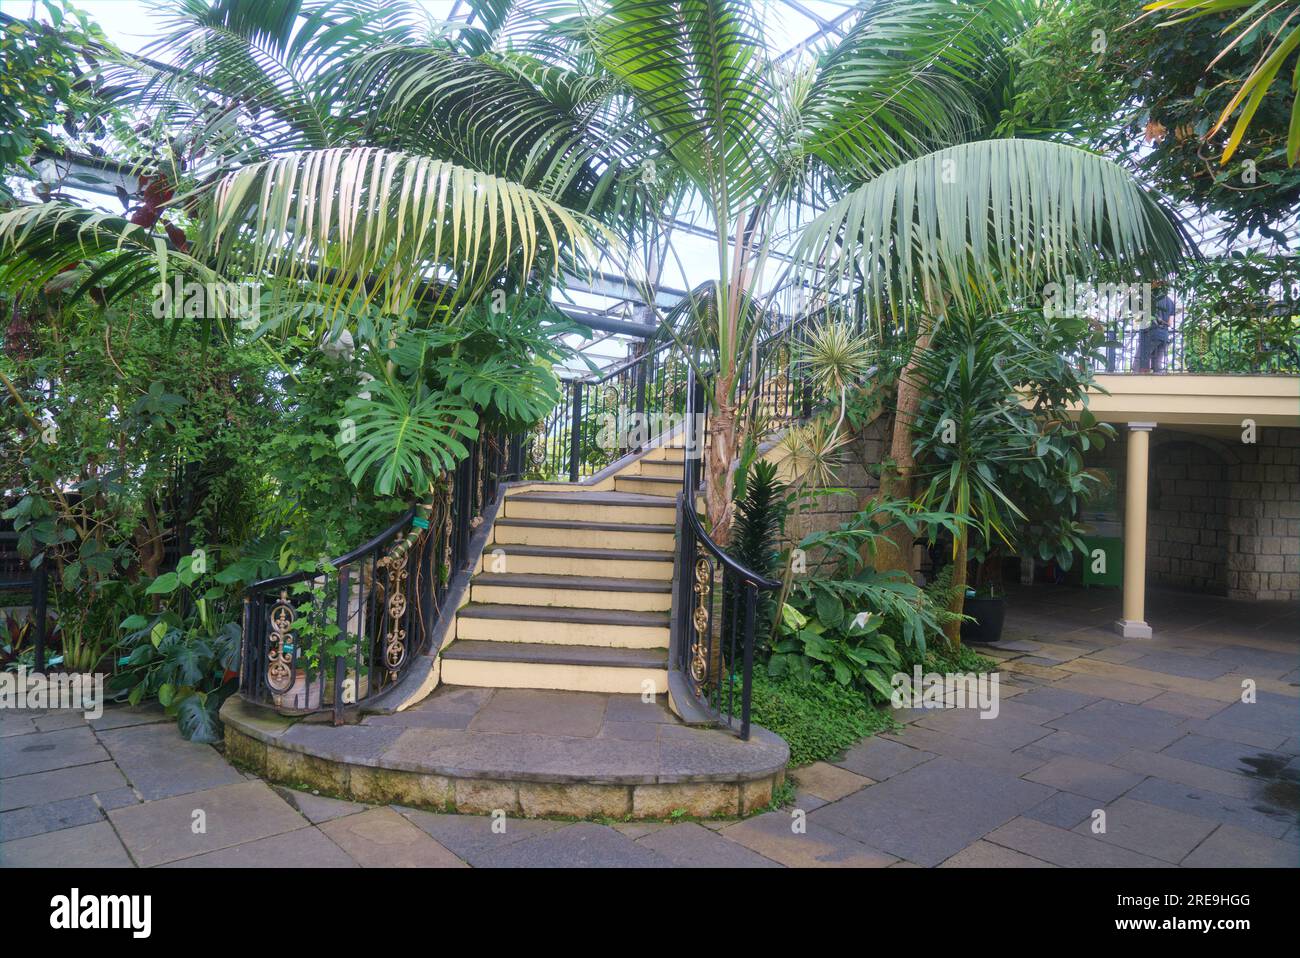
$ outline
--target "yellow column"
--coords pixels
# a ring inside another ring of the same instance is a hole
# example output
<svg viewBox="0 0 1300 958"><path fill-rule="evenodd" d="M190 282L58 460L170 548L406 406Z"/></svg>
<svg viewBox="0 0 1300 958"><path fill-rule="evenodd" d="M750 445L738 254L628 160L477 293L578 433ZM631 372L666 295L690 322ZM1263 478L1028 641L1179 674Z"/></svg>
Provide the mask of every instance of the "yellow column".
<svg viewBox="0 0 1300 958"><path fill-rule="evenodd" d="M1145 591L1149 441L1150 433L1156 424L1149 422L1130 422L1128 426L1125 514L1124 525L1124 570L1122 619L1115 623L1116 630L1126 638L1151 638L1152 630L1145 620Z"/></svg>

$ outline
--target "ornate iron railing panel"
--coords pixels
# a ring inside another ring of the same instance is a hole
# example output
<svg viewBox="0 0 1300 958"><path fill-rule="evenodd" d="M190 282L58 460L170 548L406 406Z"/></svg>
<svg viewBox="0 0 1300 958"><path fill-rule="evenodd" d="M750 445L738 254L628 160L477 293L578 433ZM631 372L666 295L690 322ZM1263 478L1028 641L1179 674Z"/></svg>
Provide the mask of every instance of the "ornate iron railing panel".
<svg viewBox="0 0 1300 958"><path fill-rule="evenodd" d="M486 505L496 499L501 481L519 476L520 439L484 435L470 447L470 455L442 480L431 502L412 509L369 542L321 567L264 580L249 587L244 598L240 693L248 700L294 714L331 709L340 722L344 711L390 688L425 648L441 610L453 575L474 561L470 546Z"/></svg>

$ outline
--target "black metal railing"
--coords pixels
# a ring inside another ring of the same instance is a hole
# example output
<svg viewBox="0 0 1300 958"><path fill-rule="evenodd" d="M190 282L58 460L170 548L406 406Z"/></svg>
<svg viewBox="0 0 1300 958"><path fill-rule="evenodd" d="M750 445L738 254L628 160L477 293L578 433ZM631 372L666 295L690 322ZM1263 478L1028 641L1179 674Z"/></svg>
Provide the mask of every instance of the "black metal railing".
<svg viewBox="0 0 1300 958"><path fill-rule="evenodd" d="M745 568L712 540L696 512L696 498L699 486L699 461L704 451L707 423L703 384L696 382L693 370L688 378L683 492L678 501L676 574L679 586L674 590L672 641L670 668L680 674L698 706L717 721L737 732L741 739L749 739L753 668L757 632L767 624L758 621L760 593L778 590L781 584Z"/></svg>
<svg viewBox="0 0 1300 958"><path fill-rule="evenodd" d="M529 436L524 466L528 478L576 482L589 478L626 455L682 430L691 364L685 360L676 339L648 341L639 346L640 354L598 374L562 380L563 399ZM807 418L826 397L817 395L806 365L799 360L801 348L820 322L828 316L849 321L858 330L866 320L858 297L848 297L794 315L771 309L767 328L740 370L738 390L756 426L765 434Z"/></svg>
<svg viewBox="0 0 1300 958"><path fill-rule="evenodd" d="M33 672L42 674L46 669L49 616L48 605L49 564L43 561L34 569L20 553L17 546L18 534L10 528L0 531L0 592L14 592L25 593L30 596L30 606L28 614L32 636ZM15 647L12 652L16 657L21 650Z"/></svg>
<svg viewBox="0 0 1300 958"><path fill-rule="evenodd" d="M342 721L344 711L390 688L427 646L453 576L476 561L470 546L486 507L498 497L501 482L519 476L519 439L485 435L471 446L470 453L444 481L430 502L412 509L370 541L326 565L260 581L245 591L239 692L247 699L293 714L333 709L336 723Z"/></svg>
<svg viewBox="0 0 1300 958"><path fill-rule="evenodd" d="M530 434L524 465L526 475L531 478L576 482L591 477L607 466L677 428L684 412L687 366L672 342L641 344L642 354L599 374L562 380L563 400Z"/></svg>

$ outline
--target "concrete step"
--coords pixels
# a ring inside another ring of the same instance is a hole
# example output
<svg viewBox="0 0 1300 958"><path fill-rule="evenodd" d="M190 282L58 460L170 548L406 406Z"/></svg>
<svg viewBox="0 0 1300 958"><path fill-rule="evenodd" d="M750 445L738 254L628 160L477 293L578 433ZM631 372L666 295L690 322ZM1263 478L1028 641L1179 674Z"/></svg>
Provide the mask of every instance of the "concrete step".
<svg viewBox="0 0 1300 958"><path fill-rule="evenodd" d="M657 693L667 690L667 649L636 649L594 646L548 645L533 643L478 641L458 638L442 652L441 679L444 684L504 688L561 689L573 691L634 693L651 690Z"/></svg>
<svg viewBox="0 0 1300 958"><path fill-rule="evenodd" d="M672 581L674 554L667 550L659 551L624 549L578 548L559 546L539 546L496 543L488 545L482 557L482 571L504 573L545 574L552 576L602 576L618 578L647 579Z"/></svg>
<svg viewBox="0 0 1300 958"><path fill-rule="evenodd" d="M471 602L514 606L632 611L668 611L671 606L671 580L590 576L569 576L523 573L487 573L476 574L471 583Z"/></svg>
<svg viewBox="0 0 1300 958"><path fill-rule="evenodd" d="M503 506L506 519L579 520L584 522L653 525L673 525L675 521L675 502L672 498L617 492L566 492L536 491L508 495Z"/></svg>
<svg viewBox="0 0 1300 958"><path fill-rule="evenodd" d="M675 498L682 489L682 477L636 476L619 475L615 479L615 490L620 493L628 493L667 498Z"/></svg>
<svg viewBox="0 0 1300 958"><path fill-rule="evenodd" d="M675 544L675 525L672 521L656 524L562 520L498 518L494 525L493 535L496 543L504 545L557 546L598 549L671 551Z"/></svg>
<svg viewBox="0 0 1300 958"><path fill-rule="evenodd" d="M639 462L641 477L665 477L674 479L680 484L683 478L684 463L677 461L655 460L643 459Z"/></svg>
<svg viewBox="0 0 1300 958"><path fill-rule="evenodd" d="M520 605L473 602L459 609L456 626L457 639L529 644L594 646L628 648L666 648L669 640L669 617L667 611L649 611Z"/></svg>

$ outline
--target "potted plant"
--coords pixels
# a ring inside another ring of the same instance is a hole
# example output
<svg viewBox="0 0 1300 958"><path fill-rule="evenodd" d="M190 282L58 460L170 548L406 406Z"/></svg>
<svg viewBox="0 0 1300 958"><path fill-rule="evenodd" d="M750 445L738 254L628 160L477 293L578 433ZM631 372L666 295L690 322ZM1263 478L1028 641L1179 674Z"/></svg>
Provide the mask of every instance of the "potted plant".
<svg viewBox="0 0 1300 958"><path fill-rule="evenodd" d="M971 618L947 627L949 641L995 642L1000 638L1006 610L1000 572L1005 555L1027 549L1068 569L1075 553L1084 549L1078 518L1084 501L1102 484L1098 474L1082 465L1085 451L1102 446L1112 431L1086 411L1086 393L1092 377L1078 357L1092 355L1099 347L1100 335L1085 320L1022 311L996 315L952 313L937 325L931 345L918 362L928 389L919 414L923 437L917 448L918 475L925 482L922 503L955 513L960 518L952 547L954 611ZM977 567L973 588L968 588L970 565ZM1083 413L1073 418L1067 409L1083 406Z"/></svg>

